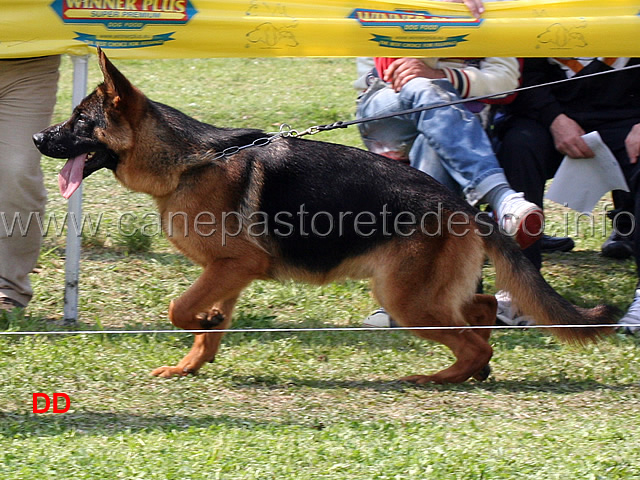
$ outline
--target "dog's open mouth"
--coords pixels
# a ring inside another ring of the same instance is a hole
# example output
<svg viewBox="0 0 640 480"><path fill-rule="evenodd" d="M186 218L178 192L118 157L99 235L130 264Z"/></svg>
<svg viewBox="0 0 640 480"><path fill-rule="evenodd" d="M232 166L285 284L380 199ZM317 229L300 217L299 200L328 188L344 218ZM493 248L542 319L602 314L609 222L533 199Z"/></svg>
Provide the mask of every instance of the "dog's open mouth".
<svg viewBox="0 0 640 480"><path fill-rule="evenodd" d="M80 187L83 179L83 174L85 163L94 156L94 152L89 153L85 153L69 159L59 173L58 177L58 181L60 192L65 199L69 199L74 192Z"/></svg>
<svg viewBox="0 0 640 480"><path fill-rule="evenodd" d="M69 159L59 173L58 178L58 182L61 195L68 200L74 192L79 188L84 178L90 175L94 172L104 167L114 169L117 163L117 156L108 149L103 151L94 151L83 153Z"/></svg>

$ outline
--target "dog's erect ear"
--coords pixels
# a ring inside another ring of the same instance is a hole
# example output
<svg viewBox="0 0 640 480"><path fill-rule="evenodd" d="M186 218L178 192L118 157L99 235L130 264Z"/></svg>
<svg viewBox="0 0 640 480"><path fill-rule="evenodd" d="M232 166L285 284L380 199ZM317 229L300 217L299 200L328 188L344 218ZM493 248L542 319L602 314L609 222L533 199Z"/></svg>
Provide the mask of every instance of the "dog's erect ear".
<svg viewBox="0 0 640 480"><path fill-rule="evenodd" d="M125 105L135 103L136 97L140 96L140 93L129 81L111 62L107 57L103 50L98 47L97 51L99 64L104 77L104 85L111 96L114 104L121 108Z"/></svg>

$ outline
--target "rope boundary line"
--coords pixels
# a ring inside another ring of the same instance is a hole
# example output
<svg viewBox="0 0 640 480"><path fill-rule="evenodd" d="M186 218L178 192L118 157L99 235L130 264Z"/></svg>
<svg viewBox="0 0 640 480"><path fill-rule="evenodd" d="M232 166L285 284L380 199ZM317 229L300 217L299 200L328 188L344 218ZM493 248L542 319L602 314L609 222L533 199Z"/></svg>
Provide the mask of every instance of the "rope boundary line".
<svg viewBox="0 0 640 480"><path fill-rule="evenodd" d="M286 333L309 332L336 332L383 331L432 330L476 330L489 329L496 330L529 329L576 328L607 328L640 327L638 324L598 324L588 325L499 325L491 326L487 325L465 326L433 326L411 327L338 327L278 328L255 328L196 330L180 330L176 329L152 330L72 330L66 331L62 330L52 331L6 331L0 332L0 336L66 335L127 334L169 334L232 333Z"/></svg>

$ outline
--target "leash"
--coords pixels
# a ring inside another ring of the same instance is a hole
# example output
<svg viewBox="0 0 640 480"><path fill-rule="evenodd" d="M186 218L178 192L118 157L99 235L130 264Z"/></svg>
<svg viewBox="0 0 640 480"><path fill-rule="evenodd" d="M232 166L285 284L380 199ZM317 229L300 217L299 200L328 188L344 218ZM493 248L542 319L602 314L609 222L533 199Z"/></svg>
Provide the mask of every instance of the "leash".
<svg viewBox="0 0 640 480"><path fill-rule="evenodd" d="M221 159L229 157L245 149L257 146L265 146L269 144L273 141L279 138L292 137L300 137L306 135L312 135L320 132L321 126L316 126L310 127L303 131L299 132L291 128L289 124L283 123L278 132L268 133L268 136L258 138L249 144L238 146L234 146L228 147L210 157L207 157L207 162L212 162Z"/></svg>
<svg viewBox="0 0 640 480"><path fill-rule="evenodd" d="M499 97L504 97L521 92L538 88L549 87L570 82L613 73L640 68L640 64L614 69L562 79L501 92L493 94L472 97L410 109L398 112L345 121L339 121L329 124L311 126L302 131L291 128L290 124L283 123L278 132L269 133L264 137L259 138L246 145L229 147L217 153L207 160L213 161L229 157L245 149L257 146L266 146L278 138L299 138L303 136L310 135L369 122L387 119L398 116L407 115L440 108L473 102Z"/></svg>
<svg viewBox="0 0 640 480"><path fill-rule="evenodd" d="M346 128L350 126L368 122L381 120L399 116L422 112L444 107L456 105L499 97L504 97L524 91L566 83L573 81L629 70L640 68L640 64L628 66L618 69L614 69L562 79L515 89L499 93L481 96L470 97L449 102L414 108L399 112L386 114L347 121L340 121L330 124L313 126L302 132L293 136L312 135L321 132L328 131L340 128Z"/></svg>

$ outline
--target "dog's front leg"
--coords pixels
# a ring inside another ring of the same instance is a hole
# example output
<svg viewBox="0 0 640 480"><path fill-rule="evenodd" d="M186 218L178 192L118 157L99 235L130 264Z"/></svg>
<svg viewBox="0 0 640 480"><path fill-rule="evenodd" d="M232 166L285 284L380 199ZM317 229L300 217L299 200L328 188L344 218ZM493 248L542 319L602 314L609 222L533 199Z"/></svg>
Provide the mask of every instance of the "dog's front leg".
<svg viewBox="0 0 640 480"><path fill-rule="evenodd" d="M196 373L204 363L213 361L217 353L222 338L225 333L217 332L201 333L194 334L194 342L190 351L176 366L164 366L157 368L152 371L152 375L167 378L174 376L182 376ZM222 330L227 329L231 324L232 311L237 298L233 298L211 309L222 321L213 328Z"/></svg>
<svg viewBox="0 0 640 480"><path fill-rule="evenodd" d="M229 259L224 259L213 263L207 266L197 281L179 298L171 303L169 310L169 316L171 321L175 326L189 330L209 329L214 330L224 330L230 326L233 308L240 293L250 282L258 276L255 268L251 268L242 262ZM175 366L162 366L152 371L152 375L166 377L191 374L196 373L204 363L213 361L217 352L223 333L215 332L195 334L194 343L190 352Z"/></svg>

